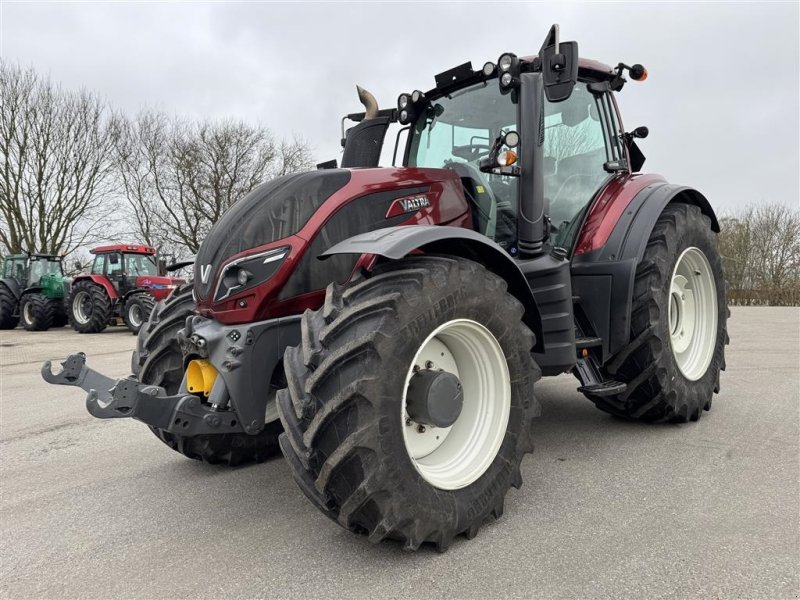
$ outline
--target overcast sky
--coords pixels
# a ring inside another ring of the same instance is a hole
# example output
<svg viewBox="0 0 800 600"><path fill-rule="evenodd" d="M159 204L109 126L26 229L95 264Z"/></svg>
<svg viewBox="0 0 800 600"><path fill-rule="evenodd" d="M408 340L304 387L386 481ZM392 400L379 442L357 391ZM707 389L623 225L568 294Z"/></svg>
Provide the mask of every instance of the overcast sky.
<svg viewBox="0 0 800 600"><path fill-rule="evenodd" d="M619 99L626 128L649 125L651 137L639 143L648 158L644 171L661 173L671 181L697 186L720 212L753 202L778 201L797 206L800 201L798 140L800 136L800 18L797 3L622 4L378 3L323 4L191 3L19 3L0 1L0 55L7 60L33 66L68 87L86 86L132 114L145 104L179 114L203 117L234 117L266 124L279 136L301 136L312 144L318 161L339 157L340 116L360 109L354 87L357 82L374 93L382 107L394 106L398 92L432 88L434 74L471 59L475 68L507 51L535 54L552 22L560 23L562 40L578 40L581 55L612 64L642 62L651 74L645 83L629 82Z"/></svg>

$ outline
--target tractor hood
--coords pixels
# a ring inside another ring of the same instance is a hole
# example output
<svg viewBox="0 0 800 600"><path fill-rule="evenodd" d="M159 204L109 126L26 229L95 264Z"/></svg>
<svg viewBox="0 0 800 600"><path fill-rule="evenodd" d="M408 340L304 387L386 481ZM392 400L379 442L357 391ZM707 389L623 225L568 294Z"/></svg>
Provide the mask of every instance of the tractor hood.
<svg viewBox="0 0 800 600"><path fill-rule="evenodd" d="M358 257L322 262L315 259L331 246L354 235L389 226L417 223L446 224L461 219L460 226L471 226L470 213L459 177L452 171L445 169L409 168L358 168L354 169L326 169L284 176L259 186L231 207L213 227L198 251L195 266L195 293L201 313L223 317L222 313L236 312L226 322L241 322L265 314L264 310L271 300L279 302L324 288L332 281L342 282L348 278ZM240 309L245 307L249 316L239 315Z"/></svg>
<svg viewBox="0 0 800 600"><path fill-rule="evenodd" d="M217 278L219 268L231 257L240 253L290 236L298 232L322 204L334 193L350 182L350 170L323 170L283 176L258 186L243 198L234 204L211 229L198 251L195 264L195 290L199 299L208 297L212 284Z"/></svg>

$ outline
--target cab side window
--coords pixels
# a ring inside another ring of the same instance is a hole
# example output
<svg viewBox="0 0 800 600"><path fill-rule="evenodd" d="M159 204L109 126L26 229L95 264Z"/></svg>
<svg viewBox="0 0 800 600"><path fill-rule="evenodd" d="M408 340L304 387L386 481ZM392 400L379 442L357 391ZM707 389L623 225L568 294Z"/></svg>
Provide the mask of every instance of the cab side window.
<svg viewBox="0 0 800 600"><path fill-rule="evenodd" d="M96 255L92 265L91 274L102 275L104 274L104 269L105 255Z"/></svg>
<svg viewBox="0 0 800 600"><path fill-rule="evenodd" d="M568 99L559 103L546 102L545 111L544 166L544 186L548 212L553 228L551 240L554 246L570 247L577 230L582 211L608 179L610 175L604 168L607 159L607 142L601 115L602 108L595 95L588 91L586 83L578 83Z"/></svg>

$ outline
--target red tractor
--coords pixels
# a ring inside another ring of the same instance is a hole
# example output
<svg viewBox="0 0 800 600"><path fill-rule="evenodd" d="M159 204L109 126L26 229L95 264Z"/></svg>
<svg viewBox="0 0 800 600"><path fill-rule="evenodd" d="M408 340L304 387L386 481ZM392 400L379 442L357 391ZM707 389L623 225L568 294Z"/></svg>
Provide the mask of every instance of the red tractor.
<svg viewBox="0 0 800 600"><path fill-rule="evenodd" d="M696 421L711 405L724 364L727 310L722 265L717 245L718 221L708 201L698 190L640 173L645 158L635 142L647 129L624 130L616 98L628 79L646 79L642 65L612 67L578 57L576 42L560 43L554 26L537 56L504 55L475 71L469 62L437 75L433 89L400 94L396 108L380 111L372 95L359 90L366 112L347 116L358 123L346 132L341 168L325 163L317 171L285 176L261 185L237 203L214 225L196 257L194 285L160 305L140 333L132 364L138 379L111 380L86 366L84 354L68 356L59 374L42 365L45 380L88 390L87 410L98 418L132 417L146 423L165 444L191 458L230 464L263 460L280 448L301 490L329 519L376 542L390 537L412 550L427 542L444 550L459 533L473 538L484 520L501 516L508 488L521 486L520 462L533 448L531 421L540 411L534 392L538 378L573 372L583 394L600 409L618 417L655 423ZM407 137L400 167L377 167L384 137L391 122L400 122Z"/></svg>
<svg viewBox="0 0 800 600"><path fill-rule="evenodd" d="M73 329L81 333L96 333L102 331L110 324L116 324L120 318L132 333L138 333L142 325L147 322L155 302L166 298L183 280L162 275L166 270L155 249L144 245L117 244L97 247L89 252L95 256L90 271L74 278L67 302L69 321ZM76 268L80 270L82 265L76 263Z"/></svg>

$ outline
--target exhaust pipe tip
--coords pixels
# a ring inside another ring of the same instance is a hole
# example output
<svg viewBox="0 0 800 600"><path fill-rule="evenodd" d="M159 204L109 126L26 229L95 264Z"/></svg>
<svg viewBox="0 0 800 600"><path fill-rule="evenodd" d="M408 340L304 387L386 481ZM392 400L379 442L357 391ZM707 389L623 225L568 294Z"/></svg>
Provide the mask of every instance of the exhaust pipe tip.
<svg viewBox="0 0 800 600"><path fill-rule="evenodd" d="M377 101L372 93L357 85L357 91L360 102L365 106L365 115L364 120L377 118L379 110Z"/></svg>

